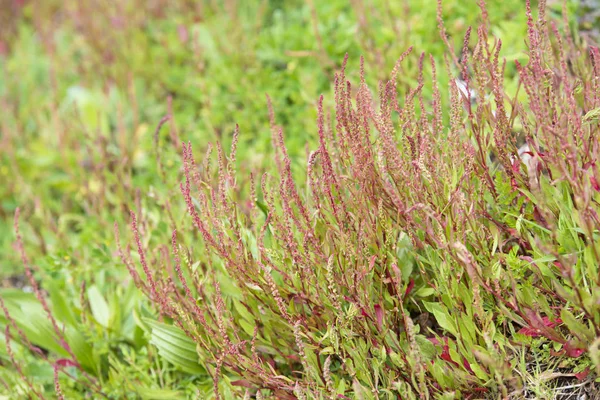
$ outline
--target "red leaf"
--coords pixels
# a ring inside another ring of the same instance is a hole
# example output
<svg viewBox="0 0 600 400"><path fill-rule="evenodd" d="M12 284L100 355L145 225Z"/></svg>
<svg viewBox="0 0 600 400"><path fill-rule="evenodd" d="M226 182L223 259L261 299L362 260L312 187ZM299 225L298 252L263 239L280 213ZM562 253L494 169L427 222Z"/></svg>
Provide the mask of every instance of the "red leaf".
<svg viewBox="0 0 600 400"><path fill-rule="evenodd" d="M445 339L445 343L443 347L442 355L440 356L442 359L451 363L457 367L459 367L459 364L452 359L449 352L448 338L443 338Z"/></svg>
<svg viewBox="0 0 600 400"><path fill-rule="evenodd" d="M361 315L368 318L371 318L369 314L366 312L364 308L361 308Z"/></svg>
<svg viewBox="0 0 600 400"><path fill-rule="evenodd" d="M441 345L440 344L439 340L437 338L433 337L429 338L427 338L431 343L437 346Z"/></svg>
<svg viewBox="0 0 600 400"><path fill-rule="evenodd" d="M409 283L406 289L404 294L403 301L405 301L407 297L411 292L414 287L415 284L414 279L410 279Z"/></svg>
<svg viewBox="0 0 600 400"><path fill-rule="evenodd" d="M553 264L554 265L558 268L562 270L563 268L562 264L558 261L554 261Z"/></svg>
<svg viewBox="0 0 600 400"><path fill-rule="evenodd" d="M538 337L542 336L559 343L564 343L565 341L553 328L563 322L559 318L552 322L548 317L541 317L531 310L526 310L526 313L530 326L522 328L517 332L530 337Z"/></svg>
<svg viewBox="0 0 600 400"><path fill-rule="evenodd" d="M452 359L449 351L448 338L446 337L443 338L444 342L443 347L438 339L434 337L429 337L431 338L427 338L434 346L438 347L442 347L442 353L439 357L448 362L449 362L458 368L460 366L457 362ZM470 373L474 374L474 373L467 360L463 357L462 361L464 368L470 372Z"/></svg>
<svg viewBox="0 0 600 400"><path fill-rule="evenodd" d="M471 368L469 363L466 359L466 358L463 357L463 365L465 368L466 369L472 374L474 374L473 370Z"/></svg>
<svg viewBox="0 0 600 400"><path fill-rule="evenodd" d="M55 365L62 368L64 367L68 367L72 366L73 367L78 367L79 365L78 363L72 360L68 359L59 359L55 361Z"/></svg>
<svg viewBox="0 0 600 400"><path fill-rule="evenodd" d="M590 368L588 367L583 371L575 374L575 376L578 380L582 381L583 380L588 376L590 372Z"/></svg>
<svg viewBox="0 0 600 400"><path fill-rule="evenodd" d="M543 335L542 330L534 327L524 327L519 330L518 333L531 337L538 337ZM562 320L559 318L552 322L547 316L541 317L541 323L546 327L553 328L557 326L562 323Z"/></svg>
<svg viewBox="0 0 600 400"><path fill-rule="evenodd" d="M374 310L376 318L377 325L379 329L381 329L383 324L383 320L384 314L383 308L379 304L375 304L374 306Z"/></svg>
<svg viewBox="0 0 600 400"><path fill-rule="evenodd" d="M543 317L542 318L542 322L543 322L545 326L552 328L553 328L561 324L562 324L562 320L559 318L553 321L550 320L549 317L545 316Z"/></svg>
<svg viewBox="0 0 600 400"><path fill-rule="evenodd" d="M566 355L570 357L577 358L584 354L586 350L581 348L579 348L574 345L569 341L570 342L566 342L563 346L564 351L565 350Z"/></svg>
<svg viewBox="0 0 600 400"><path fill-rule="evenodd" d="M523 327L517 332L520 334L530 337L537 337L541 336L541 334L540 330L534 328L528 327Z"/></svg>

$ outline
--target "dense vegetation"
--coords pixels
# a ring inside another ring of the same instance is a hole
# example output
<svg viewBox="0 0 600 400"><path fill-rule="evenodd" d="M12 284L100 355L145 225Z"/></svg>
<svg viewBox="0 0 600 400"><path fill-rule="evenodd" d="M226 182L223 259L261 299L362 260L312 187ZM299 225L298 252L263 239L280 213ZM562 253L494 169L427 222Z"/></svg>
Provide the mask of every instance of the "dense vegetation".
<svg viewBox="0 0 600 400"><path fill-rule="evenodd" d="M69 1L32 4L16 0L2 10L0 101L5 112L1 120L0 159L1 309L0 388L10 398L170 398L393 399L563 398L599 395L600 352L599 183L600 51L576 33L576 3L531 6L518 0L478 4L477 13L468 2L290 2Z"/></svg>

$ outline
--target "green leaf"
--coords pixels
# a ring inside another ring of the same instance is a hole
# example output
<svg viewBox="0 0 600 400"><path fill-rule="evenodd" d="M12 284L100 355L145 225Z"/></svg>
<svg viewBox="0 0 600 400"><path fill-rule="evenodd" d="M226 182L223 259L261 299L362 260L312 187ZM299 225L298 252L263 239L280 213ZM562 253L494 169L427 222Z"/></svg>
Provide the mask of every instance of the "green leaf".
<svg viewBox="0 0 600 400"><path fill-rule="evenodd" d="M35 345L56 353L63 357L69 357L68 352L61 347L57 339L53 328L45 312L39 303L32 301L27 297L16 296L17 301L7 301L7 307L12 317L29 340ZM0 319L4 324L7 323L3 315Z"/></svg>
<svg viewBox="0 0 600 400"><path fill-rule="evenodd" d="M71 307L69 307L57 284L53 281L49 281L45 286L50 296L52 304L52 310L54 315L58 320L73 326L77 323L71 311Z"/></svg>
<svg viewBox="0 0 600 400"><path fill-rule="evenodd" d="M110 314L109 307L106 301L100 292L96 285L92 285L87 292L90 305L93 315L97 322L103 326L109 328Z"/></svg>
<svg viewBox="0 0 600 400"><path fill-rule="evenodd" d="M485 381L489 380L489 376L485 371L484 369L480 367L477 363L470 363L470 366L473 371L477 377L483 381Z"/></svg>
<svg viewBox="0 0 600 400"><path fill-rule="evenodd" d="M238 301L233 301L233 304L236 310L240 315L243 319L249 323L254 324L255 320L254 316L250 313L244 304Z"/></svg>
<svg viewBox="0 0 600 400"><path fill-rule="evenodd" d="M145 333L151 335L151 327L145 322L143 321L147 318L141 316L140 313L136 307L132 311L132 316L137 326Z"/></svg>
<svg viewBox="0 0 600 400"><path fill-rule="evenodd" d="M143 388L138 387L135 389L142 399L147 400L160 400L179 399L183 397L182 393L178 391L165 389Z"/></svg>
<svg viewBox="0 0 600 400"><path fill-rule="evenodd" d="M222 292L224 296L230 297L238 300L242 299L242 293L240 289L236 285L231 277L224 274L219 274L217 277Z"/></svg>
<svg viewBox="0 0 600 400"><path fill-rule="evenodd" d="M430 296L435 293L435 289L430 287L423 287L416 291L414 295L417 297L426 297Z"/></svg>
<svg viewBox="0 0 600 400"><path fill-rule="evenodd" d="M584 123L591 123L594 121L598 120L600 117L600 108L596 108L589 111L584 115L583 119Z"/></svg>
<svg viewBox="0 0 600 400"><path fill-rule="evenodd" d="M436 353L436 349L433 343L424 336L422 335L417 335L416 334L415 339L419 347L421 354L422 355L428 360L432 360L434 357Z"/></svg>
<svg viewBox="0 0 600 400"><path fill-rule="evenodd" d="M268 216L269 213L268 208L265 204L257 200L256 202L255 202L259 209L263 212L265 216Z"/></svg>
<svg viewBox="0 0 600 400"><path fill-rule="evenodd" d="M429 302L422 302L427 310L434 315L438 324L444 329L455 336L458 337L457 329L454 322L450 316L447 310L444 306L439 303Z"/></svg>
<svg viewBox="0 0 600 400"><path fill-rule="evenodd" d="M472 346L477 343L476 339L476 335L477 329L473 321L469 316L465 314L461 314L459 318L458 317L459 330L461 333L461 337L463 341L466 346Z"/></svg>
<svg viewBox="0 0 600 400"><path fill-rule="evenodd" d="M125 305L123 299L125 298L117 294L113 294L110 298L109 313L109 319L108 324L114 332L121 334L122 324L122 319L121 314L128 312L124 309Z"/></svg>
<svg viewBox="0 0 600 400"><path fill-rule="evenodd" d="M238 323L246 333L250 336L252 336L254 333L254 324L249 323L246 321L242 319L238 321Z"/></svg>
<svg viewBox="0 0 600 400"><path fill-rule="evenodd" d="M160 355L170 363L184 371L194 374L206 374L206 370L198 363L198 355L196 349L196 343L191 339L179 328L152 320L148 318L143 318L144 322L152 328L151 339L151 343L157 347Z"/></svg>
<svg viewBox="0 0 600 400"><path fill-rule="evenodd" d="M93 348L79 331L76 327L68 327L65 330L65 338L78 362L87 370L101 376L101 365L94 358Z"/></svg>
<svg viewBox="0 0 600 400"><path fill-rule="evenodd" d="M563 308L560 315L563 322L573 334L577 336L581 339L590 342L594 339L595 336L593 331L589 330L584 324L577 320L575 316L569 311L565 308Z"/></svg>

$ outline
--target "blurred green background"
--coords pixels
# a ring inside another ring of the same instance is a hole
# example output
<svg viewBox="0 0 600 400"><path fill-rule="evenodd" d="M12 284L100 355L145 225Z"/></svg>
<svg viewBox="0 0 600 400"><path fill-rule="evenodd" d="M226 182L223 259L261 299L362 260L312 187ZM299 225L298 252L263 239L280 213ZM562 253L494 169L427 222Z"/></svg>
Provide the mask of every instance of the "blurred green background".
<svg viewBox="0 0 600 400"><path fill-rule="evenodd" d="M321 93L330 102L333 75L348 52L350 78L357 81L359 57L364 55L369 83L375 88L378 80L384 78L399 55L411 45L415 48L400 77L402 86L416 83L418 55L422 52L433 54L440 64L445 47L438 35L435 1L406 0L348 1L160 1L53 1L35 2L3 0L2 15L0 102L2 108L0 154L0 274L7 276L20 268L11 250L13 213L17 205L23 207L26 242L35 258L64 252L82 254L111 241L110 223L130 207L137 188L144 194L177 188L178 141L192 141L198 149L218 140L228 147L235 124L239 124L241 135L238 159L249 168L268 161L271 147L265 94L271 95L278 125L283 125L289 150L299 165L304 158L305 146L315 140L315 102ZM488 1L492 32L503 39L503 56L510 60L524 57L525 17L523 0ZM478 24L481 16L475 2L448 0L443 2L444 23L458 54L466 28ZM152 134L160 119L171 111L175 119L161 131L156 145ZM165 172L171 179L159 179L156 149L161 149Z"/></svg>

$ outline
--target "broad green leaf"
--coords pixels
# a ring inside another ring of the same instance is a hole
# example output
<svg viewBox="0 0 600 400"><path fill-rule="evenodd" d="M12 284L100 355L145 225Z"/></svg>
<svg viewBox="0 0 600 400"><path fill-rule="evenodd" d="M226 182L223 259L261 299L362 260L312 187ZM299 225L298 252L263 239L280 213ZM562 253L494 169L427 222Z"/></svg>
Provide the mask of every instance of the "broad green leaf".
<svg viewBox="0 0 600 400"><path fill-rule="evenodd" d="M144 322L150 326L152 330L151 337L151 343L157 347L160 355L175 366L187 372L194 374L206 374L205 370L198 362L198 355L196 349L196 343L191 339L179 328L152 320L148 318L143 318Z"/></svg>
<svg viewBox="0 0 600 400"><path fill-rule="evenodd" d="M68 324L75 327L76 322L74 317L71 311L71 307L67 303L60 289L55 281L50 281L45 284L46 289L49 293L52 304L52 311L55 316L58 320Z"/></svg>
<svg viewBox="0 0 600 400"><path fill-rule="evenodd" d="M65 331L65 338L77 360L85 369L98 375L101 375L101 365L94 358L93 348L86 339L76 327L68 327Z"/></svg>
<svg viewBox="0 0 600 400"><path fill-rule="evenodd" d="M436 350L434 344L424 336L422 335L416 335L415 338L418 345L421 351L421 354L428 360L432 360L436 353Z"/></svg>
<svg viewBox="0 0 600 400"><path fill-rule="evenodd" d="M109 307L106 301L100 292L96 285L92 285L87 292L90 305L93 315L97 322L103 326L107 328L109 327L110 315Z"/></svg>
<svg viewBox="0 0 600 400"><path fill-rule="evenodd" d="M416 291L414 295L417 297L427 297L435 293L435 289L430 287L423 287Z"/></svg>
<svg viewBox="0 0 600 400"><path fill-rule="evenodd" d="M245 305L243 304L239 301L233 301L233 304L236 310L240 315L243 319L249 323L254 323L255 319L253 315L249 312Z"/></svg>
<svg viewBox="0 0 600 400"><path fill-rule="evenodd" d="M239 324L247 335L252 336L254 333L254 326L256 325L251 324L246 321L242 319L238 321Z"/></svg>
<svg viewBox="0 0 600 400"><path fill-rule="evenodd" d="M136 325L137 326L144 332L147 334L151 334L151 327L144 321L146 318L141 316L140 313L136 307L132 311L132 316L135 321Z"/></svg>
<svg viewBox="0 0 600 400"><path fill-rule="evenodd" d="M183 398L183 394L181 392L173 390L138 387L134 388L143 400L162 400L179 399Z"/></svg>
<svg viewBox="0 0 600 400"><path fill-rule="evenodd" d="M109 299L109 318L108 325L111 329L113 331L119 334L122 334L121 329L121 325L122 321L121 318L121 314L128 311L123 309L125 306L122 301L124 298L120 296L115 292Z"/></svg>
<svg viewBox="0 0 600 400"><path fill-rule="evenodd" d="M470 363L470 366L473 371L477 377L483 381L485 381L489 380L489 375L485 372L483 368L481 368L478 364L474 363Z"/></svg>

